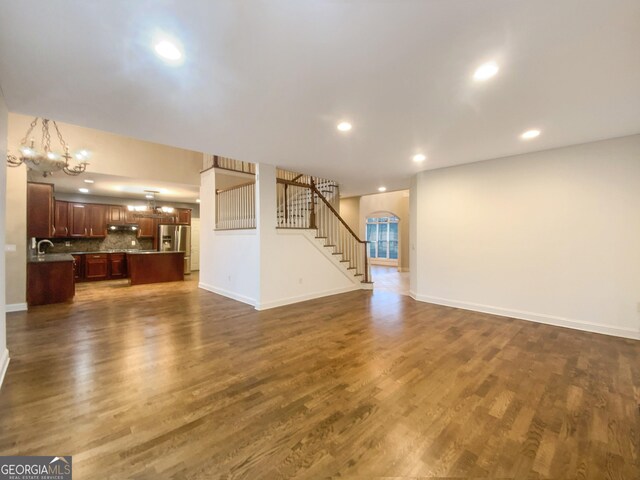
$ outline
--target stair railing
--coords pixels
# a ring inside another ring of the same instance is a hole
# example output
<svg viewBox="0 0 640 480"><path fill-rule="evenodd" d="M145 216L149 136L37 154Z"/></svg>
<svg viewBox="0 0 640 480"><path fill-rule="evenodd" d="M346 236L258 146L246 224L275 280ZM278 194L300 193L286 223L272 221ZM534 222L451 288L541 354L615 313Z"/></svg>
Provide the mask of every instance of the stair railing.
<svg viewBox="0 0 640 480"><path fill-rule="evenodd" d="M223 189L216 189L216 199L215 203L216 215L215 230L256 229L255 202L255 181L242 184Z"/></svg>
<svg viewBox="0 0 640 480"><path fill-rule="evenodd" d="M362 277L362 282L369 283L371 278L368 257L368 242L360 239L341 216L333 205L318 188L313 177L309 177L309 183L281 178L277 178L277 205L285 208L278 207L278 222L279 228L303 228L316 229L318 238L324 239L326 248L334 248L332 254L341 255L341 262L347 263L347 269L355 271L353 275Z"/></svg>

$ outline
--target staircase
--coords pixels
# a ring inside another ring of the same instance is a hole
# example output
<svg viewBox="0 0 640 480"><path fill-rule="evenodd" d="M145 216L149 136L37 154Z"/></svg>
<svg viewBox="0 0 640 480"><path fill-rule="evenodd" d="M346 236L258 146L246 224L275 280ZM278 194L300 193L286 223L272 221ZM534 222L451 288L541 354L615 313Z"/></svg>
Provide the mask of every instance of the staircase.
<svg viewBox="0 0 640 480"><path fill-rule="evenodd" d="M284 229L314 229L316 233L315 237L323 246L329 255L343 266L354 279L366 285L371 285L370 269L368 261L367 242L360 239L347 224L338 213L339 189L336 182L328 180L278 169L277 176L277 227Z"/></svg>

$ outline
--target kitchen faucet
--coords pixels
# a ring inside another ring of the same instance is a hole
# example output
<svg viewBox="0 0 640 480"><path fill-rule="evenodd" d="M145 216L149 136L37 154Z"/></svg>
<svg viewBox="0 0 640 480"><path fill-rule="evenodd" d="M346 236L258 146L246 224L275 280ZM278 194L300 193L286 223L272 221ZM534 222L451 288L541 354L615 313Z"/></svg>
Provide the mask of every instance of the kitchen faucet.
<svg viewBox="0 0 640 480"><path fill-rule="evenodd" d="M41 245L42 243L46 243L50 245L50 246L54 246L52 242L50 240L44 239L37 242L37 254L40 255L44 255L45 252L41 251Z"/></svg>

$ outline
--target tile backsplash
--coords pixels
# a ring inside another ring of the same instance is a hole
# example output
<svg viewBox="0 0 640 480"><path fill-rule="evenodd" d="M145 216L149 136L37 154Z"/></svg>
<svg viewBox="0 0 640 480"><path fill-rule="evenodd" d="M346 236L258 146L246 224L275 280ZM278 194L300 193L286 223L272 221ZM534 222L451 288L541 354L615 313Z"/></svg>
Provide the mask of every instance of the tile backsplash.
<svg viewBox="0 0 640 480"><path fill-rule="evenodd" d="M106 238L96 239L86 239L82 238L74 239L51 239L55 246L47 248L47 253L89 252L121 249L124 250L132 249L149 250L153 249L153 239L137 239L135 232L114 232L107 234ZM66 241L70 243L70 247L65 245ZM131 241L135 241L135 245L132 245Z"/></svg>

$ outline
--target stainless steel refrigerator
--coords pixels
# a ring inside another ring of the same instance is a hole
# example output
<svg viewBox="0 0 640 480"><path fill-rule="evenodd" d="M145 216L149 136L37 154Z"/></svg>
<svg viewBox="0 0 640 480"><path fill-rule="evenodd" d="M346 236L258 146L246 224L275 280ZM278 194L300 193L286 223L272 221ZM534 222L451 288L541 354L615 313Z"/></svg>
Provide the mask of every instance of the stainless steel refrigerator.
<svg viewBox="0 0 640 480"><path fill-rule="evenodd" d="M175 225L159 225L159 234L158 251L185 251L184 264L184 274L191 274L191 226Z"/></svg>

